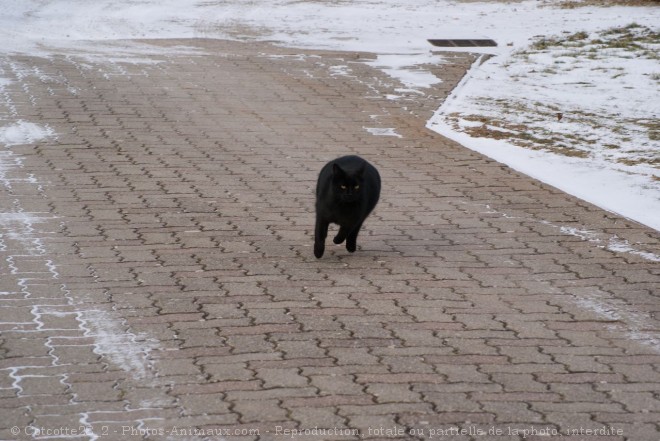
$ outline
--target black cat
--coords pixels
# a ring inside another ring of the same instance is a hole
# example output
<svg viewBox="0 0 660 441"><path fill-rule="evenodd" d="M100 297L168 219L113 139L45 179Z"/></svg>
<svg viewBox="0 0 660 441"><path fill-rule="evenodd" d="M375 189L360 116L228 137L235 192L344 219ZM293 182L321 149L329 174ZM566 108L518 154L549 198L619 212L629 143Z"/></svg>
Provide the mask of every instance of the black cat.
<svg viewBox="0 0 660 441"><path fill-rule="evenodd" d="M375 167L360 157L351 155L338 158L330 162L323 167L318 177L316 193L316 217L314 255L319 259L324 253L325 245L329 224L334 223L340 226L339 232L333 240L335 244L340 244L346 239L346 249L351 253L356 250L356 240L360 229L364 221L377 204L380 195L381 183L379 173Z"/></svg>

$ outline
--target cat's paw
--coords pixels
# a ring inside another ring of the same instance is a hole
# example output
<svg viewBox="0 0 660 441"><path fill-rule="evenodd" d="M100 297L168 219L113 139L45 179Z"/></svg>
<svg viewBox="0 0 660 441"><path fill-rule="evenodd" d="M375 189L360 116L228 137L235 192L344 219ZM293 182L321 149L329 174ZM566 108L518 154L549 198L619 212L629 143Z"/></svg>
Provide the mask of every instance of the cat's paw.
<svg viewBox="0 0 660 441"><path fill-rule="evenodd" d="M343 243L346 239L348 235L347 228L341 226L338 232L334 238L333 241L335 244L339 244Z"/></svg>
<svg viewBox="0 0 660 441"><path fill-rule="evenodd" d="M314 248L314 254L316 258L320 258L323 256L324 252L324 244L320 243L315 243Z"/></svg>
<svg viewBox="0 0 660 441"><path fill-rule="evenodd" d="M347 251L351 253L355 252L356 250L356 242L348 241L347 240L346 247Z"/></svg>

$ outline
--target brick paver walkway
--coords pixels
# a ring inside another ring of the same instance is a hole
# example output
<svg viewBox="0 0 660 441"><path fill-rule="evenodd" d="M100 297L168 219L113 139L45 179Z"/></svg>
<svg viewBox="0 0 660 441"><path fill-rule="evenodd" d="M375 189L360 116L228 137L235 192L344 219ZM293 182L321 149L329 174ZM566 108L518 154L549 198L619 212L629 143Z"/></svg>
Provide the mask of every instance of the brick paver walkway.
<svg viewBox="0 0 660 441"><path fill-rule="evenodd" d="M658 307L658 233L599 209L517 173L428 131L424 123L474 59L469 55L455 55L434 71L444 81L423 95L395 90L402 86L364 63L369 54L315 52L215 41L163 41L164 55L143 56L140 63L74 54L43 58L16 56L1 60L3 87L0 113L4 126L17 120L51 128L50 138L0 149L0 439L50 439L287 440L340 440L443 439L459 440L548 439L557 430L568 440L656 440L660 438ZM326 161L345 153L359 153L378 167L384 182L381 202L365 226L355 255L330 243L322 260L313 258L313 192L317 173ZM176 45L196 46L196 54L177 53Z"/></svg>

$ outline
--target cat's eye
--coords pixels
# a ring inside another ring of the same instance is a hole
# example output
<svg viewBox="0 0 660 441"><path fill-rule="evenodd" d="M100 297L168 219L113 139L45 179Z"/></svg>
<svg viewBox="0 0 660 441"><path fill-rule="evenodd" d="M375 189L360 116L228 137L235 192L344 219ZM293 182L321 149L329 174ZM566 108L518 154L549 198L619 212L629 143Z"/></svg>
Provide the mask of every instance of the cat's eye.
<svg viewBox="0 0 660 441"><path fill-rule="evenodd" d="M355 185L354 188L356 190L358 190L360 186L359 185Z"/></svg>
<svg viewBox="0 0 660 441"><path fill-rule="evenodd" d="M344 190L348 187L345 185L340 185L340 188Z"/></svg>

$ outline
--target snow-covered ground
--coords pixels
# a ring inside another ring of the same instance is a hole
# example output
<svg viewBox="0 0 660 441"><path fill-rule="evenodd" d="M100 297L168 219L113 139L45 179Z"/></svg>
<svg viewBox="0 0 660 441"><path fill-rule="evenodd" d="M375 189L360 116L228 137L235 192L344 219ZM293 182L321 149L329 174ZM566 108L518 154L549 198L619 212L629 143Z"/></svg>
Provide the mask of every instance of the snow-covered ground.
<svg viewBox="0 0 660 441"><path fill-rule="evenodd" d="M404 87L422 92L438 79L422 68L430 62L442 63L442 57L426 40L430 38L490 38L497 41L498 47L479 50L496 56L473 68L466 79L428 123L429 127L493 158L581 198L660 230L660 91L659 33L660 7L559 7L560 1L481 2L450 0L55 0L0 0L0 56L17 52L44 55L60 50L94 48L99 51L98 40L195 37L269 40L296 47L367 51L379 54L373 65L401 81ZM18 136L35 136L35 132L24 121L0 121L0 143L9 144ZM6 83L0 71L0 93Z"/></svg>

